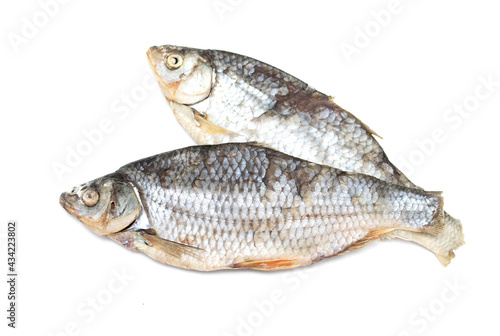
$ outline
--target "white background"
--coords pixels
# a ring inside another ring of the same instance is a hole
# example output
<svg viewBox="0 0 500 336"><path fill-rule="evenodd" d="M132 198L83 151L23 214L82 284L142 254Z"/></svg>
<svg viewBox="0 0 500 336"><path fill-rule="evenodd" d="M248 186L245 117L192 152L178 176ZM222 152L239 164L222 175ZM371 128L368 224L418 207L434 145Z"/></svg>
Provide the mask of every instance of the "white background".
<svg viewBox="0 0 500 336"><path fill-rule="evenodd" d="M0 9L2 40L0 69L1 101L1 267L6 275L6 224L9 219L19 220L18 263L18 330L6 328L7 287L3 279L0 287L1 329L11 335L180 335L425 335L497 334L499 309L498 238L500 231L496 212L499 206L498 141L500 94L499 8L494 1L461 1L401 0L389 23L381 27L372 15L390 7L390 1L212 1L70 1L59 6L45 23L39 1L2 2ZM92 233L59 206L58 195L76 185L101 176L134 160L195 143L176 121L157 85L145 90L142 82L151 78L145 53L150 45L172 44L232 51L251 56L283 69L328 94L385 138L380 142L394 163L400 166L415 183L429 190L444 190L446 210L463 222L466 241L449 267L443 268L433 254L414 244L401 241L375 242L364 248L293 272L229 271L202 273L165 266ZM98 128L102 120L111 119L113 129L62 175L55 172L54 165L67 165L68 152L86 141L84 133ZM41 26L18 45L12 43L13 36L21 37L27 20ZM475 98L476 89L489 77L495 82L488 97ZM349 44L356 48L355 39L360 47L352 57L345 57L340 46ZM466 117L447 110L474 103ZM445 141L429 143L435 129L443 130ZM360 44L359 30L371 29L366 46ZM128 112L122 95L136 95ZM224 13L217 12L217 3L229 5ZM94 298L99 306L92 310L87 300ZM119 282L115 273L125 273L127 278ZM416 143L426 143L425 155ZM256 307L264 305L265 315Z"/></svg>

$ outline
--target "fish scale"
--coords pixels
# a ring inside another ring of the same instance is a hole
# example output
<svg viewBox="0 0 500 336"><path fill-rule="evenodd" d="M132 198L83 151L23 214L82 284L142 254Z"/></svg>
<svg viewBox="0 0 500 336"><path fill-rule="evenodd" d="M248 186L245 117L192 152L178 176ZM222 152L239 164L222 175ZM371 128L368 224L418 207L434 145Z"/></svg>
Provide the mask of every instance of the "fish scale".
<svg viewBox="0 0 500 336"><path fill-rule="evenodd" d="M442 215L440 195L396 186L361 174L349 174L333 168L312 163L268 149L247 144L224 144L224 145L191 147L170 152L134 162L119 169L115 174L138 190L143 208L147 215L147 223L134 223L123 231L111 234L111 238L132 249L148 249L148 244L141 245L142 233L138 239L130 234L152 229L158 238L196 248L199 252L195 256L185 253L178 256L149 254L159 260L176 266L206 271L229 268L247 268L268 269L294 267L309 264L344 251L366 239L374 239L370 235L381 230L387 232L396 228L414 231L423 231L438 225ZM260 264L265 261L282 261L274 266ZM424 211L413 211L421 204ZM240 200L232 196L236 193L241 196ZM362 195L378 195L375 197L362 197Z"/></svg>
<svg viewBox="0 0 500 336"><path fill-rule="evenodd" d="M388 182L412 188L418 188L389 161L383 150L374 137L374 132L354 116L333 102L333 98L317 91L307 84L279 69L249 57L219 50L208 50L165 45L150 48L147 54L149 62L157 78L163 93L169 102L176 117L198 144L214 144L230 142L254 142L312 162L328 165L346 171L367 174ZM445 213L445 228L439 236L422 233L394 232L395 237L416 242L433 251L443 265L447 265L454 256L454 250L464 243L461 222ZM187 61L178 67L169 68L168 61L170 54Z"/></svg>
<svg viewBox="0 0 500 336"><path fill-rule="evenodd" d="M97 234L106 236L132 250L141 252L158 261L175 266L203 271L237 268L272 270L303 266L362 246L375 239L398 237L418 242L434 251L444 265L449 262L456 247L463 243L460 223L443 212L441 194L417 188L390 163L368 128L353 116L333 103L330 98L318 92L299 80L275 68L244 56L222 52L182 48L167 67L169 48L151 48L148 55L163 92L170 101L176 116L198 142L206 143L256 140L257 144L243 143L228 143L211 146L195 146L157 155L131 163L108 175L81 185L60 196L60 203L65 209ZM325 164L370 174L351 173L314 162L333 159ZM302 158L280 153L283 149Z"/></svg>
<svg viewBox="0 0 500 336"><path fill-rule="evenodd" d="M217 80L214 85L209 99L189 106L209 116L212 122L222 127L244 136L246 140L272 144L274 148L314 162L335 166L347 171L359 171L366 160L363 173L371 175L394 183L397 175L390 166L381 169L372 163L373 158L368 159L363 157L363 153L372 153L381 163L387 159L374 139L367 136L367 130L355 118L332 102L328 101L328 97L324 96L325 102L306 113L298 113L298 119L287 120L288 114L293 108L285 103L275 106L277 97L280 92L277 88L284 85L293 85L306 90L308 94L302 99L307 99L316 91L303 82L291 76L276 72L274 68L258 61L249 62L247 57L232 54L227 58L222 51L209 51L217 73ZM355 147L345 147L348 142L342 141L324 142L323 146L327 146L334 151L339 151L343 154L340 158L330 157L316 150L317 144L315 140L327 134L342 134L343 139L350 140L357 138ZM255 80L244 78L245 72L238 72L241 63L261 69L261 74ZM413 187L403 175L399 175L397 183ZM232 141L229 137L223 141L219 140L205 141L199 143L218 143ZM302 126L299 133L293 127L298 124ZM248 127L248 123L253 123L257 126ZM233 82L238 77L242 83ZM255 90L262 93L262 96L256 95ZM287 144L296 144L291 149ZM246 89L245 85L253 89ZM267 113L270 109L274 113ZM343 166L338 165L339 160ZM256 98L259 102L255 103Z"/></svg>
<svg viewBox="0 0 500 336"><path fill-rule="evenodd" d="M391 182L411 187L415 187L405 176L389 164L386 156L367 128L359 120L305 83L294 77L264 63L243 56L222 51L204 50L199 54L207 57L213 65L216 76L209 98L188 106L193 109L202 112L210 121L221 127L233 131L231 135L211 134L204 134L194 131L189 132L199 144L210 144L246 140L270 145L275 149L314 162L328 165L348 171L361 172ZM317 104L311 104L307 110L297 113L293 112L299 101L308 101L313 96ZM324 152L317 151L319 138L323 147L328 147L331 152L343 153L339 156L328 155ZM251 77L243 70L251 66L256 69ZM286 87L286 96L294 99L284 100L280 87ZM297 125L301 131L296 131ZM335 137L328 136L335 133Z"/></svg>

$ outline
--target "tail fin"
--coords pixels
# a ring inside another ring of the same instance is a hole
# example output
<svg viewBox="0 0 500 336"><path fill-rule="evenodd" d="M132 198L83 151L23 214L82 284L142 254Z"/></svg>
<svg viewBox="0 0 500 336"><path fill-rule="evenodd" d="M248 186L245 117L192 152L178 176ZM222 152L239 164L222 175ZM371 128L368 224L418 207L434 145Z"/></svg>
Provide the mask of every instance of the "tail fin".
<svg viewBox="0 0 500 336"><path fill-rule="evenodd" d="M455 256L454 251L456 249L465 243L461 222L455 218L451 217L448 213L444 212L444 228L439 234L435 235L423 232L415 232L403 230L395 230L385 236L384 238L392 238L394 237L415 242L432 251L437 257L443 266L447 266Z"/></svg>

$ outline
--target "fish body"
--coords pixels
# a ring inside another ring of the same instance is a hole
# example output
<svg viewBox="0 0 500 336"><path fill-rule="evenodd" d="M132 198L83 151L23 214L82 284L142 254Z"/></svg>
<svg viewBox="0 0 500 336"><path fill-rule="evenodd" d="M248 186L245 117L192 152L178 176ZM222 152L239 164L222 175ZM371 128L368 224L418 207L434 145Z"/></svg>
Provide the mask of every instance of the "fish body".
<svg viewBox="0 0 500 336"><path fill-rule="evenodd" d="M411 188L419 188L391 163L375 137L376 133L354 116L333 102L333 98L321 93L302 81L272 66L249 57L219 50L206 50L166 45L159 47L151 47L147 53L149 62L168 101L177 119L198 144L215 144L229 142L253 142L313 162L337 168L345 171L366 174L388 182ZM453 250L464 243L461 222L445 213L446 230L439 236L422 233L393 232L399 238L414 241L434 251L443 264L447 265L454 256ZM180 60L172 69L171 57Z"/></svg>
<svg viewBox="0 0 500 336"><path fill-rule="evenodd" d="M213 144L244 141L261 143L279 151L314 162L338 168L342 170L367 174L389 182L411 187L415 187L399 170L390 163L381 147L372 135L372 131L357 118L334 103L332 98L314 89L300 80L267 64L245 56L217 50L203 50L170 46L151 47L148 53L150 63L159 81L163 92L171 104L174 113L181 124L199 144ZM181 72L187 76L173 76L164 62L173 53L190 60L174 71ZM189 95L191 87L182 83L193 81L194 79L206 82L196 87L196 93L191 100L184 98ZM199 94L200 86L205 90L205 94Z"/></svg>
<svg viewBox="0 0 500 336"><path fill-rule="evenodd" d="M367 175L346 172L286 155L268 148L246 144L231 143L222 145L189 147L154 156L128 164L111 174L79 186L61 196L61 205L70 213L99 235L105 235L127 248L141 252L163 263L201 271L246 268L262 270L273 270L304 266L364 245L374 239L390 238L393 231L439 233L443 228L442 198L439 193L413 189L385 182ZM115 221L110 226L108 220Z"/></svg>

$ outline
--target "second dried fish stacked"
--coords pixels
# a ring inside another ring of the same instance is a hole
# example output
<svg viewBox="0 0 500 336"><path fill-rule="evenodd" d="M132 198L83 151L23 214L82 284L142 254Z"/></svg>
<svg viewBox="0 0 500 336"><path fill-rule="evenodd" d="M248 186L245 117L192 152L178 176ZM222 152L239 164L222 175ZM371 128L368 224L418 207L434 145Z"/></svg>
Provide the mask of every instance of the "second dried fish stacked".
<svg viewBox="0 0 500 336"><path fill-rule="evenodd" d="M383 150L373 136L374 132L353 115L336 105L332 99L296 78L274 67L248 57L224 51L198 49L167 45L159 47L151 47L148 51L148 59L164 94L170 103L177 119L199 144L211 144L248 141L257 143L300 158L352 172L367 174L386 181L411 188L420 188L415 185L389 161ZM448 264L454 256L453 250L464 244L461 222L444 213L445 227L439 235L393 231L393 237L414 241L432 250L444 266Z"/></svg>

